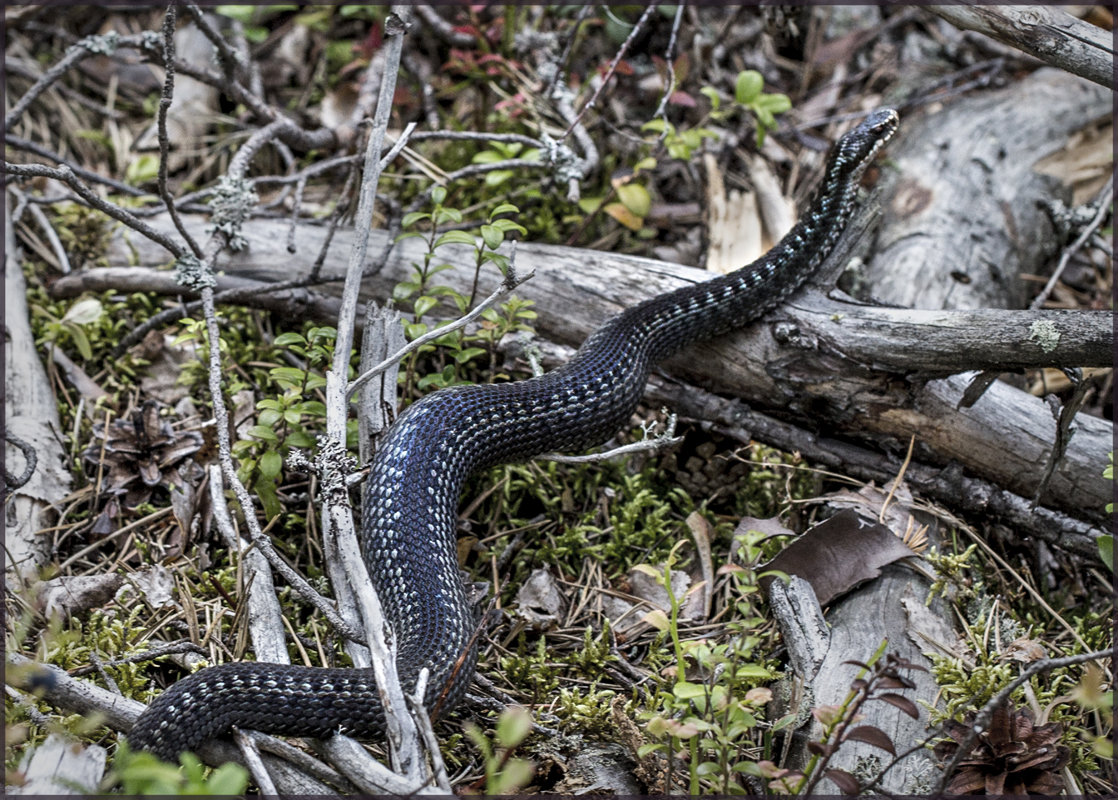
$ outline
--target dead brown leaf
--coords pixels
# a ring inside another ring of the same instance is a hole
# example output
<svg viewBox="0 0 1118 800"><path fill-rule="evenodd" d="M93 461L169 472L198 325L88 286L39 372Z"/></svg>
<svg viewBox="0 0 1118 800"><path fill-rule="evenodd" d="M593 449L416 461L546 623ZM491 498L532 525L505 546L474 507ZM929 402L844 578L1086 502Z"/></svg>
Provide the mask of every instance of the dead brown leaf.
<svg viewBox="0 0 1118 800"><path fill-rule="evenodd" d="M850 510L844 510L812 528L793 542L763 568L800 576L811 584L821 605L825 605L854 587L879 575L882 567L899 559L915 555L887 527L863 517ZM773 576L761 580L766 592Z"/></svg>

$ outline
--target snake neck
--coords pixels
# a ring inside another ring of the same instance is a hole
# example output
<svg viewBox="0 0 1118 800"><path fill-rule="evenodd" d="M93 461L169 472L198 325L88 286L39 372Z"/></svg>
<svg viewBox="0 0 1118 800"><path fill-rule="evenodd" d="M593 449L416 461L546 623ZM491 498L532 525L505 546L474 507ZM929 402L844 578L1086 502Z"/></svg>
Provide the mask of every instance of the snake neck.
<svg viewBox="0 0 1118 800"><path fill-rule="evenodd" d="M646 340L648 361L654 363L695 342L709 339L745 325L778 306L802 286L831 252L852 213L857 186L849 184L830 186L825 184L809 210L781 241L758 260L739 270L650 299L622 313L596 333L594 338L611 336L611 330L628 331Z"/></svg>

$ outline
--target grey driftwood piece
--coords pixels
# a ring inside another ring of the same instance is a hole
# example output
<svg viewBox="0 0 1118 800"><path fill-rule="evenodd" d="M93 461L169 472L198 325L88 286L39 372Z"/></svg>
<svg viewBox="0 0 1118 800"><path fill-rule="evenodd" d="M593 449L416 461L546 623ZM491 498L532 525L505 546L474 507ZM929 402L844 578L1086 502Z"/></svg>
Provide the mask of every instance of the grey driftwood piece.
<svg viewBox="0 0 1118 800"><path fill-rule="evenodd" d="M96 793L105 769L106 749L97 745L83 745L60 733L53 733L40 746L28 750L19 766L25 781L21 787L8 787L12 795L45 796L89 795Z"/></svg>
<svg viewBox="0 0 1118 800"><path fill-rule="evenodd" d="M889 451L902 453L912 430L921 430L922 459L943 465L953 460L971 472L1020 495L1033 496L1036 466L1046 459L1056 426L1046 405L1018 391L994 405L991 392L972 408L955 409L962 390L952 378L923 381L922 374L943 374L946 364L935 359L921 332L958 330L958 323L942 311L886 310L882 316L866 320L873 310L807 290L752 328L692 347L664 365L675 376L763 408L778 408L788 416L833 429L863 431ZM535 270L535 277L519 287L516 294L536 302L536 330L546 339L578 345L605 319L651 296L709 277L702 271L651 259L529 243L518 246L518 268ZM1104 420L1084 419L1041 502L1077 516L1108 501L1111 489L1098 468L1111 448L1112 425ZM298 262L282 248L282 222L255 221L245 226L248 251L221 259L222 270L239 281L256 280L256 294L264 292L266 284L306 274L322 230L300 226L296 236L302 256ZM1112 336L1109 314L1084 312L1082 319L1066 313L1044 318L1058 320L1062 339L1085 338L1071 348L1077 356L1109 365ZM118 278L128 278L128 290L173 291L169 272L147 277L130 268L97 269L54 284L59 291L124 289ZM421 259L422 244L411 238L397 245L381 273L365 279L366 296L383 300L408 275L410 262ZM440 258L465 268L440 273L439 280L461 291L469 293L473 252L463 246L449 245L439 250ZM1035 354L1035 364L1048 364L1049 355L1028 338L1029 321L1043 317L1019 316L1001 331L1008 338L1017 330L1019 339L1005 338L1005 350L1017 345L1022 358ZM142 265L167 264L160 247L132 238ZM908 331L909 339L874 347L873 330L885 331L888 318L899 322L891 330ZM483 271L478 291L487 293L496 288L498 277ZM858 327L850 354L843 350L847 320ZM109 260L129 264L127 247L114 243ZM908 352L913 353L912 385L903 363ZM344 253L348 238L339 231L334 248ZM372 231L371 250L384 243L383 233ZM169 223L160 216L148 222L170 232ZM957 354L960 341L947 334L948 349ZM1062 366L1089 366L1075 358ZM330 275L334 261L328 257L324 273ZM1078 331L1064 326L1075 318ZM969 369L985 366L975 358Z"/></svg>
<svg viewBox="0 0 1118 800"><path fill-rule="evenodd" d="M932 309L1025 308L1027 284L1019 278L1022 273L1033 273L1058 255L1060 244L1041 200L1070 201L1070 190L1056 178L1033 171L1037 162L1063 149L1069 137L1089 123L1113 117L1113 101L1109 91L1057 70L1043 69L1000 90L968 97L915 124L904 124L889 148L890 169L883 169L880 184L883 217L875 248L860 278L873 297L899 306Z"/></svg>
<svg viewBox="0 0 1118 800"><path fill-rule="evenodd" d="M1057 67L1113 89L1113 41L1109 32L1075 17L1062 9L1044 5L1018 6L1011 5L985 6L963 4L929 6L928 10L962 29L981 33Z"/></svg>
<svg viewBox="0 0 1118 800"><path fill-rule="evenodd" d="M46 372L36 350L29 322L26 289L7 205L11 198L5 192L5 297L4 301L5 395L5 426L8 434L16 436L34 449L37 462L29 480L21 487L13 491L5 506L5 577L32 579L49 558L50 539L38 531L49 526L54 514L52 507L68 493L71 482L56 403ZM5 443L5 463L12 474L17 475L24 470L26 462L19 449Z"/></svg>

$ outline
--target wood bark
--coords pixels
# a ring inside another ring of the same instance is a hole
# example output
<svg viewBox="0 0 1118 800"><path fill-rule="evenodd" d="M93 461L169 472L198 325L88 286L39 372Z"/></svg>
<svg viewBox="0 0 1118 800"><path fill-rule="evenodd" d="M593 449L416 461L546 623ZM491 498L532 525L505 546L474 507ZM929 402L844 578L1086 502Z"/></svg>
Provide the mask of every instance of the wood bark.
<svg viewBox="0 0 1118 800"><path fill-rule="evenodd" d="M1037 5L1029 6L995 5L985 6L961 4L929 6L930 11L962 29L979 32L1031 55L1049 64L1113 89L1113 42L1109 32L1076 18L1062 9Z"/></svg>
<svg viewBox="0 0 1118 800"><path fill-rule="evenodd" d="M4 360L4 424L6 434L17 437L34 449L37 462L29 480L5 500L5 575L32 579L49 558L50 540L38 532L50 525L54 515L53 506L68 492L71 482L56 402L45 370L36 350L30 326L25 284L7 205L9 198L5 192L5 239ZM24 470L25 460L18 449L5 442L5 463L9 472L15 476Z"/></svg>
<svg viewBox="0 0 1118 800"><path fill-rule="evenodd" d="M901 306L934 309L1025 308L1027 285L1019 276L1038 272L1058 255L1060 243L1041 201L1055 199L1070 202L1070 189L1052 177L1033 171L1037 162L1064 148L1070 135L1091 123L1113 116L1112 94L1058 70L1042 69L1020 82L947 106L934 115L934 123L904 124L889 148L889 168L883 169L880 182L883 216L880 230L859 281L876 298Z"/></svg>

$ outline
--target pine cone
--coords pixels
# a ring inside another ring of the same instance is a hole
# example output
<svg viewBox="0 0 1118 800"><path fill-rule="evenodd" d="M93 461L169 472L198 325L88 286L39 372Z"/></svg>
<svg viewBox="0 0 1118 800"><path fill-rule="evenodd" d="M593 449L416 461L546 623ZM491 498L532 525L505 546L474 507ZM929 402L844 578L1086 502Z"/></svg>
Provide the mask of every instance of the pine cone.
<svg viewBox="0 0 1118 800"><path fill-rule="evenodd" d="M1060 772L1069 760L1069 748L1058 743L1063 731L1061 723L1050 723L1036 728L1031 713L1026 710L1009 711L1004 705L995 710L989 729L980 735L972 750L961 761L947 788L948 794L1017 795L1021 794L1056 795L1064 789L1064 782ZM952 739L939 742L935 747L936 756L945 761L951 758L968 734L974 722L975 714L970 712L963 724L953 721L947 722L946 731Z"/></svg>

